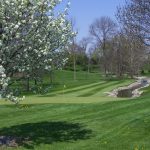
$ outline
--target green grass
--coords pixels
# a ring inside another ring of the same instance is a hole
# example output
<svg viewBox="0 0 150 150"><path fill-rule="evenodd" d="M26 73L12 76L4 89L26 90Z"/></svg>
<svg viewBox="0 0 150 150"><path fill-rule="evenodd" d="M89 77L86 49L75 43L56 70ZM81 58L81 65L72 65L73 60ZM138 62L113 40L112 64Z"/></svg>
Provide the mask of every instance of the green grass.
<svg viewBox="0 0 150 150"><path fill-rule="evenodd" d="M88 74L87 72L81 71L76 72L76 80L74 80L74 73L72 71L62 70L57 71L56 69L53 74L54 76L52 86L54 87L51 90L53 91L62 90L65 84L66 88L70 88L79 86L84 85L95 82L101 81L102 77L101 77L100 73L92 73ZM49 83L49 76L47 75L44 80L46 82L44 82L45 84Z"/></svg>
<svg viewBox="0 0 150 150"><path fill-rule="evenodd" d="M62 90L64 87L65 85L65 89L69 89L71 88L80 86L92 83L94 83L98 82L102 80L101 74L99 73L89 73L88 75L88 72L80 71L76 72L76 80L74 80L74 73L72 71L62 70L57 70L53 71L53 75L52 84L51 82L49 73L48 75L47 73L44 77L43 83L37 82L38 83L38 87L47 87L49 88L49 92L52 92ZM20 81L13 82L15 83L11 86L12 89L16 89L16 88L20 91L21 95L34 95L33 92L26 92L25 85L23 85L27 82L24 80L20 80ZM30 79L30 88L35 88L34 81Z"/></svg>
<svg viewBox="0 0 150 150"><path fill-rule="evenodd" d="M63 88L59 90L55 90L45 95L34 95L26 96L26 99L20 103L23 104L34 104L53 103L94 103L112 101L125 100L125 98L117 98L109 97L104 93L112 90L115 88L126 85L127 85L134 81L132 80L119 80L107 81L101 80L101 81L93 83L90 82L89 85L87 82L85 85L80 81L79 80L79 84L83 84L79 86L80 85L70 88ZM5 104L10 104L10 102L1 101L0 105Z"/></svg>
<svg viewBox="0 0 150 150"><path fill-rule="evenodd" d="M90 149L99 150L99 149L106 150L128 150L135 149L136 146L140 149L149 150L150 148L149 137L150 139L150 110L149 108L150 102L149 98L150 94L147 94L139 99L133 100L110 102L83 104L50 104L32 105L28 105L28 107L16 108L15 106L5 105L0 106L1 111L0 122L0 135L13 135L17 136L30 137L30 143L23 144L17 149L43 149L47 150L52 149L57 150L92 150Z"/></svg>
<svg viewBox="0 0 150 150"><path fill-rule="evenodd" d="M29 138L25 143L20 142L18 150L28 149L43 150L150 150L150 145L149 141L150 137L150 108L149 110L150 102L149 98L150 96L150 88L146 88L142 97L134 99L116 98L109 97L103 92L109 91L119 86L126 85L134 81L130 80L116 80L108 81L101 78L96 82L96 77L92 74L93 78L88 81L80 78L68 88L62 89L59 87L46 95L37 95L27 96L26 100L19 106L11 105L7 102L1 101L0 110L0 135L14 136L18 137ZM67 81L67 72L64 80L57 81L63 85L63 81L67 82L68 86L72 77L70 72L70 79ZM14 149L12 148L2 148L5 149Z"/></svg>

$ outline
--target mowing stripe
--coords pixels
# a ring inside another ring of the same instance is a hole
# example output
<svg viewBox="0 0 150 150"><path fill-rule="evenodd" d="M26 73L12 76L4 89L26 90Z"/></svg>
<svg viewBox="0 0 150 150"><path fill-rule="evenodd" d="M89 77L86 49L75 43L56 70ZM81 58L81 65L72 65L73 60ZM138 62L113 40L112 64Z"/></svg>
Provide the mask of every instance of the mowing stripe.
<svg viewBox="0 0 150 150"><path fill-rule="evenodd" d="M63 94L61 93L65 94L77 92L83 90L94 87L96 86L96 87L101 85L107 82L105 81L101 81L103 82L93 83L88 85L80 86L75 88L69 89L67 89L63 91L63 90L56 92L51 93L47 95L41 96L39 97L50 97L57 96L57 94Z"/></svg>
<svg viewBox="0 0 150 150"><path fill-rule="evenodd" d="M106 88L108 88L108 86L113 86L118 84L121 82L118 82L114 83L107 83L103 85L105 86L101 86L97 88L95 88L89 91L88 92L78 96L79 97L86 97L94 95L102 90Z"/></svg>

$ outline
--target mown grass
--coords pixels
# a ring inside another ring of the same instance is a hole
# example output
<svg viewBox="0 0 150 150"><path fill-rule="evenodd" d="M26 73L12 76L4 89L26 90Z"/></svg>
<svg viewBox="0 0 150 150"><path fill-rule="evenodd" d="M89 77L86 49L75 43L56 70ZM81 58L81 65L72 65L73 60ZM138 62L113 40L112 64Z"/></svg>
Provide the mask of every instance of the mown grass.
<svg viewBox="0 0 150 150"><path fill-rule="evenodd" d="M17 149L43 149L47 150L51 149L60 150L92 150L90 149L98 150L100 149L105 150L131 150L140 149L149 150L150 148L149 137L150 139L150 110L149 108L150 102L149 98L150 94L147 93L146 95L141 97L141 98L124 101L115 101L99 103L73 104L52 104L30 105L23 107L18 108L18 107L11 105L1 105L0 108L1 112L0 121L0 135L5 135L21 137L28 137L30 142L20 143L20 147Z"/></svg>
<svg viewBox="0 0 150 150"><path fill-rule="evenodd" d="M76 78L74 81L74 73L72 71L62 70L57 70L53 72L53 80L51 86L52 84L52 88L51 91L55 91L62 90L65 84L66 89L67 89L79 86L84 85L95 82L98 82L102 80L102 77L100 73L89 73L84 71L80 71L76 72ZM47 75L44 80L44 84L46 84L50 83L49 75Z"/></svg>
<svg viewBox="0 0 150 150"><path fill-rule="evenodd" d="M111 81L105 81L101 80L101 82L95 83L91 83L84 85L75 87L68 89L69 88L64 88L61 90L55 90L47 94L43 95L31 95L29 96L27 95L25 100L20 103L23 104L35 104L52 103L96 103L101 102L114 101L125 100L125 98L118 98L108 97L106 93L104 93L112 90L117 87L124 86L129 84L134 81L133 80L129 80ZM10 102L2 101L1 101L0 105L5 104L11 104Z"/></svg>
<svg viewBox="0 0 150 150"><path fill-rule="evenodd" d="M125 99L107 97L104 92L111 90L119 86L123 86L132 82L132 80L107 81L101 80L97 82L87 81L81 84L81 79L79 83L69 88L54 90L53 92L46 95L39 95L27 96L26 100L20 106L11 105L7 105L3 102L1 102L0 109L0 136L3 135L27 138L27 140L19 143L18 150L30 149L41 150L150 150L150 145L149 141L150 137L150 108L149 110L150 102L150 88L146 88L142 97L134 99ZM14 148L9 148L3 147L3 149L12 149Z"/></svg>

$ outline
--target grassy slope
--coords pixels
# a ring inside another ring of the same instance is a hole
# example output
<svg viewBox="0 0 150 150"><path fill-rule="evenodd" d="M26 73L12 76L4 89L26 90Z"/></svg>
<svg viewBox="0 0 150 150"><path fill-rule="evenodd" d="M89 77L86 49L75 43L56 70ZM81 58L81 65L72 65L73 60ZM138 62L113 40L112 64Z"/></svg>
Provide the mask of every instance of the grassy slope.
<svg viewBox="0 0 150 150"><path fill-rule="evenodd" d="M106 101L119 100L121 99L117 98L107 97L105 93L106 92L113 90L114 88L129 84L130 83L134 81L130 80L105 80L99 75L101 74L92 73L88 75L86 72L77 72L77 80L73 81L73 72L69 71L56 71L55 73L55 77L53 85L53 87L50 92L46 95L34 95L26 96L26 100L22 102L23 104L52 103L89 103ZM0 104L9 104L9 102L2 101ZM48 76L45 80L45 83L48 83Z"/></svg>
<svg viewBox="0 0 150 150"><path fill-rule="evenodd" d="M142 146L146 150L150 150L150 145L149 141L150 135L150 110L149 108L150 102L149 98L150 94L148 94L139 99L134 100L110 102L108 103L84 104L51 104L33 105L29 105L29 108L13 108L16 106L0 106L1 110L0 123L0 135L11 135L22 136L26 137L30 136L32 142L20 147L20 149L30 148L33 149L42 149L46 150L52 149L57 150L92 150L90 149L99 150L99 149L106 150L129 150L134 149L137 147L142 150Z"/></svg>
<svg viewBox="0 0 150 150"><path fill-rule="evenodd" d="M150 103L149 96L150 88L145 89L145 94L141 98L123 101L117 100L108 102L108 98L103 95L104 90L111 90L114 86L118 86L122 84L127 84L127 82L115 81L107 82L100 81L100 83L91 83L78 87L74 87L70 89L67 89L61 94L62 91L55 91L52 93L57 95L48 95L44 97L38 97L34 96L28 97L31 101L40 101L46 99L49 104L32 105L28 105L25 107L17 108L11 105L0 105L0 135L13 135L27 137L29 136L31 139L30 143L26 143L25 145L21 145L18 149L55 150L125 150L150 150L150 145L149 141L150 137L150 108L149 110ZM63 105L61 101L64 101ZM83 103L84 100L87 103ZM57 103L53 102L57 101ZM104 87L101 89L99 88Z"/></svg>
<svg viewBox="0 0 150 150"><path fill-rule="evenodd" d="M57 71L54 71L53 76L54 76L53 79L53 85L51 91L55 91L62 90L65 84L66 88L71 88L79 86L84 85L91 83L100 81L102 77L101 76L99 73L92 73L88 74L87 72L83 72L83 71L76 72L76 80L73 80L73 76L74 76L72 71L61 70ZM50 77L46 76L45 81L45 83L49 83L49 78Z"/></svg>

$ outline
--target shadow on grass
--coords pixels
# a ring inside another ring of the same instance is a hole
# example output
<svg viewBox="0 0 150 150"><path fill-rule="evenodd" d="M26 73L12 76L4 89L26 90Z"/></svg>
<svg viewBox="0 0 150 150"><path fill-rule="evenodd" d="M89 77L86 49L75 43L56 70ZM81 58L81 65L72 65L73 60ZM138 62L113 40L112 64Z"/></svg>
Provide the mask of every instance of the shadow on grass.
<svg viewBox="0 0 150 150"><path fill-rule="evenodd" d="M40 122L36 123L29 123L18 125L0 129L0 135L3 136L15 137L17 139L23 139L21 140L16 141L16 142L18 145L28 149L33 149L35 145L36 146L42 144L51 144L55 142L73 142L73 141L89 139L92 135L92 130L86 129L81 124L77 123L59 122Z"/></svg>

